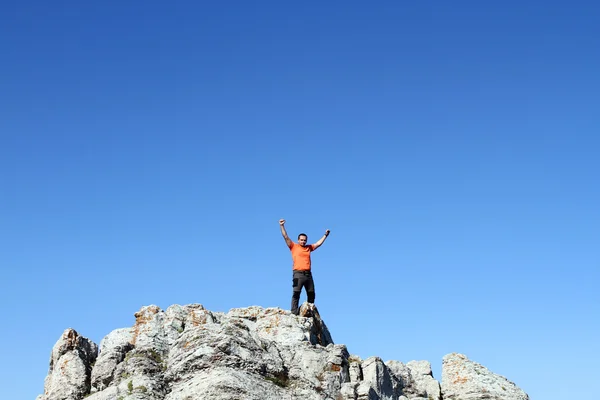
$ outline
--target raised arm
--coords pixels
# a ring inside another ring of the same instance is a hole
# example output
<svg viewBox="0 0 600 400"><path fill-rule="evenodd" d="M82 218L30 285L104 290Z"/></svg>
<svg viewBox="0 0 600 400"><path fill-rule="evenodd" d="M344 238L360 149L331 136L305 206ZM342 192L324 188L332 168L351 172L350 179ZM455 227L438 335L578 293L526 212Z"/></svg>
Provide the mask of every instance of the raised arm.
<svg viewBox="0 0 600 400"><path fill-rule="evenodd" d="M330 230L326 230L325 234L314 244L313 243L313 247L315 250L323 244L328 236L330 232Z"/></svg>
<svg viewBox="0 0 600 400"><path fill-rule="evenodd" d="M282 235L287 245L287 246L291 248L293 246L293 242L292 241L288 236L284 225L286 221L283 219L282 218L279 222Z"/></svg>

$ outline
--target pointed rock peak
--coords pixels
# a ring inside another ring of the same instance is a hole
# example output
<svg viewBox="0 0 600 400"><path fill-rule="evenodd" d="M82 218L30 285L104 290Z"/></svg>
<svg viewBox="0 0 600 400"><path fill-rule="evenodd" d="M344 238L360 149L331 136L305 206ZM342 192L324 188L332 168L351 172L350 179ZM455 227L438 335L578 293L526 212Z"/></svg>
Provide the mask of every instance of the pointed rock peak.
<svg viewBox="0 0 600 400"><path fill-rule="evenodd" d="M299 312L299 316L307 318L313 318L313 323L311 329L311 343L326 346L330 344L334 344L333 340L330 333L325 324L321 318L318 310L316 306L312 303L304 302L300 308Z"/></svg>
<svg viewBox="0 0 600 400"><path fill-rule="evenodd" d="M519 400L529 400L529 396L512 382L501 376L490 371L485 367L468 359L465 355L457 353L452 353L443 357L442 368L442 397L445 399L470 399L474 400L485 399Z"/></svg>
<svg viewBox="0 0 600 400"><path fill-rule="evenodd" d="M44 394L39 398L42 400L64 400L77 399L82 397L90 391L90 380L92 367L97 358L98 352L98 346L90 340L80 335L73 328L68 328L63 333L52 349L49 373L46 379L44 387Z"/></svg>
<svg viewBox="0 0 600 400"><path fill-rule="evenodd" d="M82 336L75 330L71 328L67 328L53 347L50 363L51 370L61 357L65 354L72 351L76 351L81 354L82 358L95 359L97 355L98 349L95 343L88 339Z"/></svg>
<svg viewBox="0 0 600 400"><path fill-rule="evenodd" d="M145 306L143 307L137 312L134 315L136 319L136 324L141 324L145 323L154 318L155 315L162 311L158 306L154 305L148 305L150 306Z"/></svg>
<svg viewBox="0 0 600 400"><path fill-rule="evenodd" d="M76 349L82 337L73 329L68 327L63 333L59 339L56 343L53 349L52 357L50 366L52 366L54 361L67 352Z"/></svg>
<svg viewBox="0 0 600 400"><path fill-rule="evenodd" d="M320 320L321 318L318 311L317 307L312 303L304 302L300 308L299 315L303 317L312 317L317 318Z"/></svg>
<svg viewBox="0 0 600 400"><path fill-rule="evenodd" d="M80 336L74 329L70 328L68 328L63 332L62 339L66 341L68 345L74 348Z"/></svg>
<svg viewBox="0 0 600 400"><path fill-rule="evenodd" d="M136 320L133 329L134 329L134 333L131 344L135 345L141 332L144 330L148 330L148 328L143 327L155 319L157 314L162 311L157 305L151 305L142 307L139 311L134 314Z"/></svg>

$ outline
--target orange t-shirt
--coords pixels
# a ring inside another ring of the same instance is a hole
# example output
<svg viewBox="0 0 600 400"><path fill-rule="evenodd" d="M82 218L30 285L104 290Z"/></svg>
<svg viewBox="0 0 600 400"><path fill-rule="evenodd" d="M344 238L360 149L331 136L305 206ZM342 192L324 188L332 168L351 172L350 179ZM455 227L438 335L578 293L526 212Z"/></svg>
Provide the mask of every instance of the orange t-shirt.
<svg viewBox="0 0 600 400"><path fill-rule="evenodd" d="M310 253L315 250L313 245L307 245L303 247L297 243L293 243L290 249L292 255L293 263L293 270L302 271L311 271L311 262Z"/></svg>

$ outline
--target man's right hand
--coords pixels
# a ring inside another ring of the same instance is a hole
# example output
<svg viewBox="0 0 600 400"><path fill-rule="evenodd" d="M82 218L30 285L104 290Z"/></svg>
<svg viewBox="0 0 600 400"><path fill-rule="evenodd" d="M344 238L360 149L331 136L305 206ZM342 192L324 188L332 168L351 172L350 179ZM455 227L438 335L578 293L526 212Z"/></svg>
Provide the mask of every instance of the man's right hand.
<svg viewBox="0 0 600 400"><path fill-rule="evenodd" d="M280 219L279 222L279 223L282 227L284 225L286 221L284 219Z"/></svg>

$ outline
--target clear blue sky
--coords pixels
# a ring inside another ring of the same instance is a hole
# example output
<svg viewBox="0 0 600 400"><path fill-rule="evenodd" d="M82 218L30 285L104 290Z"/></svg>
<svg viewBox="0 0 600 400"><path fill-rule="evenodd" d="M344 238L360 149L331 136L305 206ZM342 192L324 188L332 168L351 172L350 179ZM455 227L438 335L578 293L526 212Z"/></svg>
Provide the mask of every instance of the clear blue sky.
<svg viewBox="0 0 600 400"><path fill-rule="evenodd" d="M352 354L404 361L423 358L432 362L436 379L441 379L441 357L457 351L514 381L536 400L587 398L600 376L599 254L600 224L600 6L591 1L442 1L218 2L112 1L22 1L0 6L0 262L3 272L3 327L0 331L3 398L31 400L42 391L51 349L65 328L72 327L98 343L110 330L131 325L140 306L201 303L214 312L253 305L288 308L291 294L291 257L279 233L278 220L285 217L290 235L306 232L313 243L328 228L332 235L313 256L318 306L337 343L345 343Z"/></svg>

